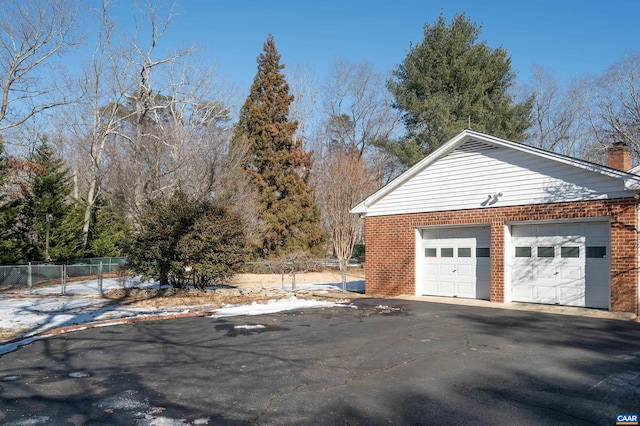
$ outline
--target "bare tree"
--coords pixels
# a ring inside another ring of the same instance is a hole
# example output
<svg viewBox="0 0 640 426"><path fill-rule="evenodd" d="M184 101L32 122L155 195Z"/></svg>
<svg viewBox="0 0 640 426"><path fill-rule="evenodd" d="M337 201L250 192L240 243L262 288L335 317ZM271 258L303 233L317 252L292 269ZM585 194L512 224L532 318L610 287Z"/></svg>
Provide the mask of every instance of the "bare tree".
<svg viewBox="0 0 640 426"><path fill-rule="evenodd" d="M346 280L346 271L347 263L352 255L354 245L358 239L363 220L357 215L349 214L350 209L372 192L378 187L378 182L376 170L368 165L363 157L359 156L359 151L342 147L335 147L323 157L321 163L315 166L319 169L316 186L323 189L317 192L317 197L325 222L331 230L332 241L335 254L339 261L343 280L343 287Z"/></svg>
<svg viewBox="0 0 640 426"><path fill-rule="evenodd" d="M390 95L386 88L386 80L385 75L375 71L371 63L365 62L355 64L341 60L336 60L333 64L332 73L324 87L324 93L323 102L327 133L329 140L324 142L341 145L356 150L361 157L375 150L375 144L390 137L399 125L400 116L391 106L392 102Z"/></svg>
<svg viewBox="0 0 640 426"><path fill-rule="evenodd" d="M69 0L5 0L0 11L0 132L23 124L41 112L70 102L69 85L61 79L66 75L58 70L60 55L76 44L78 39L74 36L77 8L74 2Z"/></svg>
<svg viewBox="0 0 640 426"><path fill-rule="evenodd" d="M82 197L86 203L83 227L84 245L86 249L93 212L100 193L122 200L127 214L135 222L143 202L152 197L169 194L176 190L201 199L222 191L222 170L231 167L232 156L228 155L228 144L230 137L229 108L226 104L227 95L223 87L212 85L213 75L211 69L201 70L191 66L186 59L192 59L193 49L189 48L163 56L156 51L173 17L171 9L161 17L162 10L153 6L140 10L147 20L139 20L134 34L120 33L110 15L112 6L110 0L104 0L96 15L101 26L92 58L80 82L84 95L81 103L68 108L65 124L73 145L68 159L76 173Z"/></svg>
<svg viewBox="0 0 640 426"><path fill-rule="evenodd" d="M123 46L112 54L119 57L118 71L113 74L116 96L110 106L114 105L109 113L117 119L117 128L110 134L108 150L112 168L107 179L113 191L125 196L131 217L137 217L143 201L161 195L167 195L178 189L200 197L209 196L216 178L212 172L221 165L215 164L228 149L229 131L229 108L226 104L227 95L223 87L213 87L213 70L196 68L189 63L194 59L195 49L190 47L166 54L159 53L159 47L174 17L173 8L164 9L151 5L139 11L146 19L140 20L134 34L122 36Z"/></svg>
<svg viewBox="0 0 640 426"><path fill-rule="evenodd" d="M579 104L575 96L576 87L571 87L567 90L562 89L551 71L535 66L532 71L532 85L528 90L528 95L535 94L532 112L532 126L529 144L542 148L573 156L579 155L583 128L579 113Z"/></svg>
<svg viewBox="0 0 640 426"><path fill-rule="evenodd" d="M583 101L584 115L596 140L602 147L615 142L624 142L631 148L637 160L640 156L640 53L627 53L621 61L611 66L604 75L589 80L585 83L583 92Z"/></svg>
<svg viewBox="0 0 640 426"><path fill-rule="evenodd" d="M316 197L321 208L323 224L330 228L334 252L340 262L344 280L346 272L346 264L361 233L362 219L348 213L351 208L384 183L389 159L378 147L378 143L391 138L399 123L399 116L391 106L391 99L386 88L386 76L375 71L370 63L353 64L348 61L335 60L330 78L326 82L323 89L323 129L315 137L315 175L314 186Z"/></svg>

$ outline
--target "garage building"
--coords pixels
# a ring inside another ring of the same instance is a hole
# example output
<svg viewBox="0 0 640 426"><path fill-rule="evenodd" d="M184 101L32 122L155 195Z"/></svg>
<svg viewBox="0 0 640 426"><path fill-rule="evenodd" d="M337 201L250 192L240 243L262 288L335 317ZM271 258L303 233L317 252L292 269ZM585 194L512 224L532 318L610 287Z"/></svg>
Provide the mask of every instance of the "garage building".
<svg viewBox="0 0 640 426"><path fill-rule="evenodd" d="M609 165L603 166L470 130L465 130L351 210L365 218L366 268L366 290L368 294L391 296L409 294L485 299L497 302L525 302L599 308L638 313L638 205L640 194L640 177L633 172L629 147L614 144L609 150Z"/></svg>

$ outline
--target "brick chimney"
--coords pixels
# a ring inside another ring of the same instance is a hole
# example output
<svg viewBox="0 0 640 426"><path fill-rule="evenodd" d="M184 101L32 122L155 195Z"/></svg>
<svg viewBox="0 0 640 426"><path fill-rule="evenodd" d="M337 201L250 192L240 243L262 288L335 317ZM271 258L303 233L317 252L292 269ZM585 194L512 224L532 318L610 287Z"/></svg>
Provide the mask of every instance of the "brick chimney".
<svg viewBox="0 0 640 426"><path fill-rule="evenodd" d="M631 151L629 147L623 142L616 142L607 148L608 160L608 165L609 167L623 171L627 171L632 168L632 164Z"/></svg>

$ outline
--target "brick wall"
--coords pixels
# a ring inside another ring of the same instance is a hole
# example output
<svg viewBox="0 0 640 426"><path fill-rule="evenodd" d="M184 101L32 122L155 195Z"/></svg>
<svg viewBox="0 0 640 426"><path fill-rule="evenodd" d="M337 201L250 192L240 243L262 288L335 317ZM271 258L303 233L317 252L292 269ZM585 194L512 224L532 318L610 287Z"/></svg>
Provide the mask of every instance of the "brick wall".
<svg viewBox="0 0 640 426"><path fill-rule="evenodd" d="M636 200L632 198L503 207L396 215L367 217L365 226L366 256L366 294L390 296L415 293L416 228L431 226L478 225L491 224L491 301L504 302L505 274L506 267L504 254L505 226L507 222L589 218L607 216L611 218L611 307L613 311L637 312L638 300L637 221Z"/></svg>

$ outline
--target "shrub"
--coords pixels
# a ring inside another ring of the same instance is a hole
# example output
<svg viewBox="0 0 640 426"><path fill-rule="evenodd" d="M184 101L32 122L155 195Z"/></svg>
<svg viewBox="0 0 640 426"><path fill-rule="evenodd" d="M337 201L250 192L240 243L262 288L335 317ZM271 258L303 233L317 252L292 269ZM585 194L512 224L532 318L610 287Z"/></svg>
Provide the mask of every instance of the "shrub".
<svg viewBox="0 0 640 426"><path fill-rule="evenodd" d="M158 279L161 285L170 285L180 288L191 282L200 289L212 284L219 284L233 276L243 265L245 253L245 238L240 217L232 212L224 205L210 201L198 201L190 199L183 193L177 193L168 200L160 199L151 201L145 206L141 220L141 231L135 236L129 249L128 263L131 269L147 278Z"/></svg>

